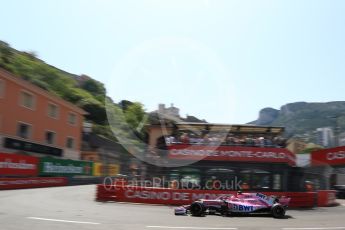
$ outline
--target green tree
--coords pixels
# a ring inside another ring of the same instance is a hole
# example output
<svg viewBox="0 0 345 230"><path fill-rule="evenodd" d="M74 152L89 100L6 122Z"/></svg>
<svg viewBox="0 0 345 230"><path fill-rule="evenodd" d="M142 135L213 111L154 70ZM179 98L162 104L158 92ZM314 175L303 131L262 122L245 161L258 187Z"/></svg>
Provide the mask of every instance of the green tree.
<svg viewBox="0 0 345 230"><path fill-rule="evenodd" d="M134 102L134 103L128 106L124 113L125 115L126 121L132 129L139 131L144 124L145 126L145 119L144 119L146 114L142 104L138 102Z"/></svg>
<svg viewBox="0 0 345 230"><path fill-rule="evenodd" d="M81 83L81 88L96 96L98 96L100 95L104 97L104 95L105 97L106 91L103 84L93 79L89 78ZM84 75L84 77L88 77L86 76ZM103 97L103 102L104 100L104 98Z"/></svg>
<svg viewBox="0 0 345 230"><path fill-rule="evenodd" d="M12 53L13 55L11 47L6 42L0 41L0 66L6 66L4 65L10 63L10 59L12 58Z"/></svg>

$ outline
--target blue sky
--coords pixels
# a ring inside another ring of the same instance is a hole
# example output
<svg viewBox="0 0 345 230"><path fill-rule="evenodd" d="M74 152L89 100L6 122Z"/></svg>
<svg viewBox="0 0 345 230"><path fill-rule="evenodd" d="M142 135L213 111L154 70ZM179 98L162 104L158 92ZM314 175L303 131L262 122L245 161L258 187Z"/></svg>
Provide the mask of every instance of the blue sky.
<svg viewBox="0 0 345 230"><path fill-rule="evenodd" d="M54 66L76 74L86 74L105 83L109 94L116 102L125 99L142 102L148 111L156 109L158 103L174 104L181 109L181 115L195 115L211 122L226 123L243 123L255 120L260 109L266 107L278 108L285 103L300 101L317 102L344 100L343 92L345 83L345 1L327 0L323 1L311 0L241 0L237 1L225 0L150 0L134 1L90 0L28 1L13 0L1 1L0 18L0 39L7 42L16 49L36 52L41 59Z"/></svg>

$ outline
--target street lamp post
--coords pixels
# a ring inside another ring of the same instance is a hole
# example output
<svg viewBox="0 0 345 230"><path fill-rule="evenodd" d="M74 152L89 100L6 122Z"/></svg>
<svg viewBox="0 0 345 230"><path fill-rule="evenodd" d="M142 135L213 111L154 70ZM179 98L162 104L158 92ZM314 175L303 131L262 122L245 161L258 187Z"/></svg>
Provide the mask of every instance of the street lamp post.
<svg viewBox="0 0 345 230"><path fill-rule="evenodd" d="M339 130L338 119L336 119L335 135L335 145L336 147L339 146Z"/></svg>

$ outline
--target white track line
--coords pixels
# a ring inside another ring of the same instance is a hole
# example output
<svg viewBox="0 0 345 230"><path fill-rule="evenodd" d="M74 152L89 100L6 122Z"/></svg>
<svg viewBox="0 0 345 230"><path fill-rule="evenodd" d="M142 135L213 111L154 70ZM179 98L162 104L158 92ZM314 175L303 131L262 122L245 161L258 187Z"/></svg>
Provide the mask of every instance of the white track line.
<svg viewBox="0 0 345 230"><path fill-rule="evenodd" d="M186 229L203 230L237 230L237 228L225 228L209 227L190 227L174 226L146 226L146 228L151 228L168 229Z"/></svg>
<svg viewBox="0 0 345 230"><path fill-rule="evenodd" d="M282 228L282 230L337 230L341 229L339 230L343 229L345 230L345 227L307 227L305 228Z"/></svg>
<svg viewBox="0 0 345 230"><path fill-rule="evenodd" d="M90 222L76 221L69 220L53 219L46 218L32 217L27 217L27 219L40 220L46 221L61 222L69 223L82 224L86 224L97 225L101 223Z"/></svg>

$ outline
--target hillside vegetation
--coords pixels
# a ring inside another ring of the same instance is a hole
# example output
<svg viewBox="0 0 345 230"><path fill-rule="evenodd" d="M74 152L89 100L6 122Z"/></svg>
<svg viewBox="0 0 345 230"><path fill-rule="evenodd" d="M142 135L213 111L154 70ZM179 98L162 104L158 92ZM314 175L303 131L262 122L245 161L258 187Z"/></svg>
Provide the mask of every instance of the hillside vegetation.
<svg viewBox="0 0 345 230"><path fill-rule="evenodd" d="M334 101L336 102L316 103L298 102L294 103L290 103L283 106L279 110L271 108L265 108L260 111L259 118L255 121L251 122L252 124L263 125L285 126L286 128L287 134L291 136L302 135L312 136L316 129L322 127L330 127L336 130L340 133L345 131L345 101Z"/></svg>

